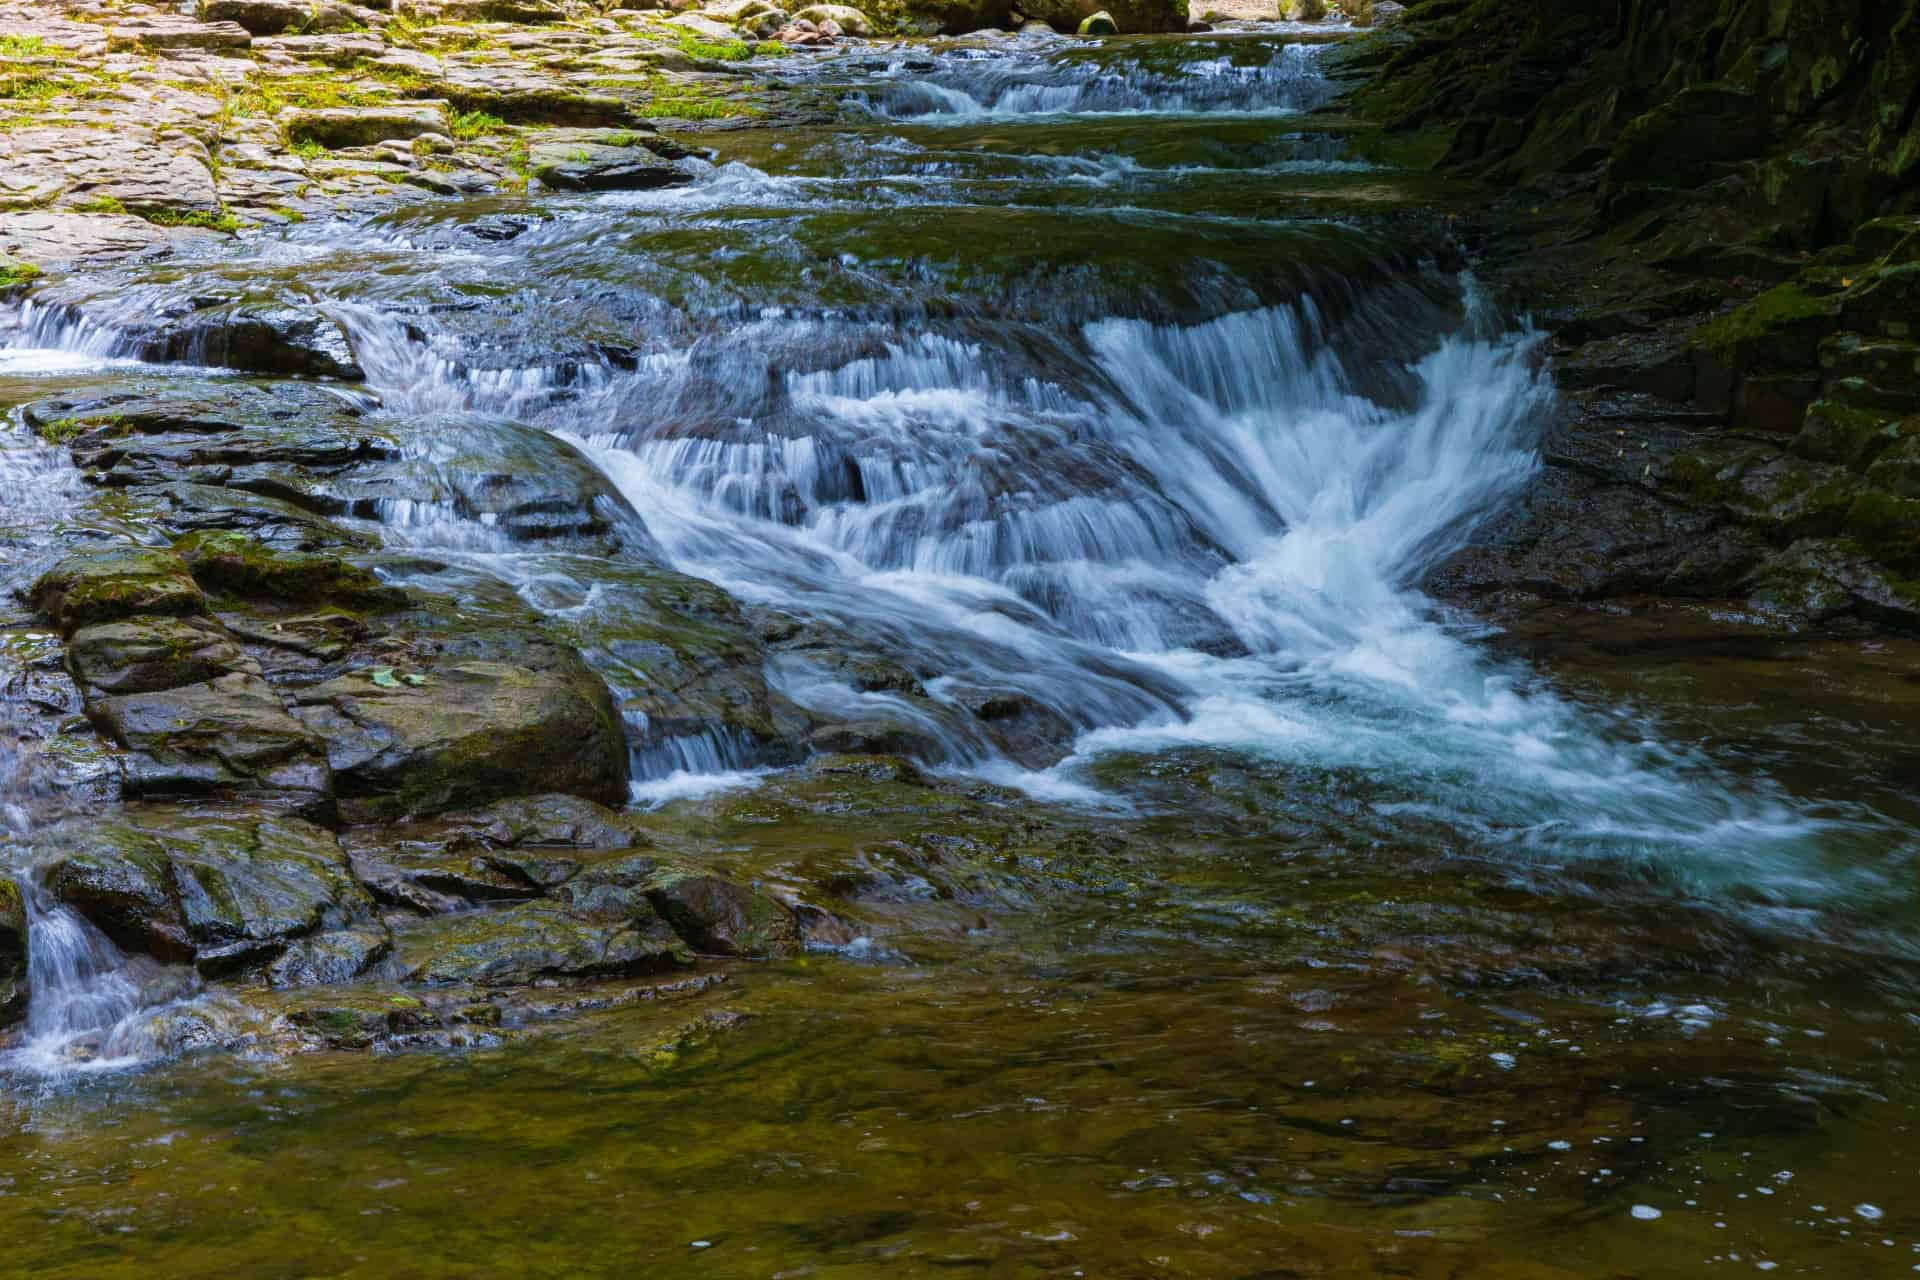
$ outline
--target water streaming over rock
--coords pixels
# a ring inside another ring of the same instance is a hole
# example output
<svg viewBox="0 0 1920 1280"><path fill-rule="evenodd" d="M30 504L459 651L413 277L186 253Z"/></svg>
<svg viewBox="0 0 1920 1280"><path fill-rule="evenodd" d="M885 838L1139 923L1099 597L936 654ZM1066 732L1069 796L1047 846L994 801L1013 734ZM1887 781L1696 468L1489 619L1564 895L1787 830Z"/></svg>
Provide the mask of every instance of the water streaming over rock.
<svg viewBox="0 0 1920 1280"><path fill-rule="evenodd" d="M453 414L532 425L580 446L645 522L644 547L758 610L807 621L903 676L865 684L816 650L773 654L764 673L777 694L820 718L877 726L867 740L1053 796L1125 805L1095 778L1102 758L1194 748L1255 752L1318 776L1355 778L1378 811L1437 822L1467 847L1526 867L1612 860L1684 890L1794 903L1875 890L1871 867L1834 868L1821 850L1871 814L1805 815L1784 799L1730 782L1632 715L1580 708L1475 647L1472 628L1419 595L1420 577L1531 480L1551 396L1534 338L1488 314L1470 278L1350 216L1270 215L1263 203L1276 166L1338 157L1338 135L1277 133L1272 122L1326 101L1320 46L1283 39L1086 51L1028 40L839 68L848 101L876 120L850 159L845 138L803 135L710 167L693 189L577 200L516 224L448 221L430 209L351 232L299 232L255 250L314 315L339 328L389 421ZM542 607L577 618L615 607L619 590L443 502L376 502L391 539L468 557ZM113 297L83 281L18 314L19 343L101 360L131 349L105 322ZM642 785L747 771L773 762L757 739L716 728L650 742L634 758ZM1157 148L1251 113L1262 118L1251 150L1204 139L1179 156ZM904 215L946 218L970 244L927 238ZM1111 112L1148 113L1155 125L1101 134ZM1060 155L1060 119L1088 149Z"/></svg>

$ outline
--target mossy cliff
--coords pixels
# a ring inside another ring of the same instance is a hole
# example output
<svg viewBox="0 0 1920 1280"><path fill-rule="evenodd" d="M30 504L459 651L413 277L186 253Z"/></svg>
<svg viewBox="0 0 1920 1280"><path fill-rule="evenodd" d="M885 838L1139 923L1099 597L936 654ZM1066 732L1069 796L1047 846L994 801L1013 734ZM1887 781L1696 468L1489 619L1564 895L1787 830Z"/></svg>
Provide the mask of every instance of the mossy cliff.
<svg viewBox="0 0 1920 1280"><path fill-rule="evenodd" d="M1466 233L1481 252L1480 268L1512 305L1548 327L1571 411L1549 440L1546 492L1440 575L1442 588L1578 599L1637 594L1740 599L1791 625L1851 617L1904 626L1920 624L1920 594L1906 578L1920 571L1920 501L1905 466L1920 426L1920 20L1920 0L1620 0L1576 7L1534 0L1431 0L1343 52L1340 71L1354 84L1343 105L1384 125L1378 150L1478 180L1500 194Z"/></svg>

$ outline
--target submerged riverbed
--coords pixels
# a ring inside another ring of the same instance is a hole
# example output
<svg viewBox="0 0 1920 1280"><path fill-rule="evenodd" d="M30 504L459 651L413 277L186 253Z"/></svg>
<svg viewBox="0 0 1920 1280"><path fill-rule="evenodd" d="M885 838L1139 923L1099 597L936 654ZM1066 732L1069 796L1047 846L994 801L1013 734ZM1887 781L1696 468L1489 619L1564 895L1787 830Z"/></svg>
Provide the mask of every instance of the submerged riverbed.
<svg viewBox="0 0 1920 1280"><path fill-rule="evenodd" d="M711 152L693 186L643 193L414 205L351 227L306 225L215 252L55 280L17 309L0 368L4 401L232 379L205 345L151 360L153 324L241 303L325 316L365 379L330 385L445 471L587 464L624 541L559 526L525 537L450 495L430 502L340 480L311 490L392 550L471 572L476 624L502 589L566 635L624 700L654 681L635 623L652 563L720 585L751 613L777 715L714 694L674 729L630 712L636 820L651 842L799 898L842 892L847 930L798 956L713 970L711 984L412 1052L279 1054L253 991L133 972L133 1005L80 1030L111 1064L65 1054L74 1027L16 1032L0 1136L0 1213L20 1271L58 1275L893 1275L1671 1277L1747 1270L1857 1277L1920 1271L1920 1170L1909 1161L1916 927L1912 640L1742 638L1570 611L1500 633L1421 594L1422 577L1531 483L1556 402L1539 338L1489 300L1446 232L1452 189L1386 168L1363 129L1327 115L1321 44L1287 32L1083 43L1034 36L855 52L779 69L838 106L836 122L685 135ZM0 458L9 548L137 526L141 511L88 507L77 471L18 422ZM31 888L36 834L66 799L31 784L32 751L0 735L13 870ZM123 1017L190 1007L200 1038L111 1038ZM53 640L22 618L6 633L23 669ZM417 997L370 970L361 994L406 1009ZM22 676L6 708L24 721L33 686Z"/></svg>

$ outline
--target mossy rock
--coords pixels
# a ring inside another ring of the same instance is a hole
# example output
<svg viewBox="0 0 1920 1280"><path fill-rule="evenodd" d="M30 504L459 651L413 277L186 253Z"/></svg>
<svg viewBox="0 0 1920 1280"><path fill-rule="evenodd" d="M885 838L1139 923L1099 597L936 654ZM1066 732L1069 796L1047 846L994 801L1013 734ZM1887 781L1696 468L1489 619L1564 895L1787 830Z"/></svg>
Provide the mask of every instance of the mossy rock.
<svg viewBox="0 0 1920 1280"><path fill-rule="evenodd" d="M10 878L0 876L0 1027L16 1021L25 1014L29 998L28 977L28 923L22 893L17 883Z"/></svg>
<svg viewBox="0 0 1920 1280"><path fill-rule="evenodd" d="M1792 445L1794 453L1811 460L1836 463L1857 469L1867 468L1885 450L1907 436L1920 434L1920 422L1913 419L1902 420L1889 411L1856 407L1839 401L1822 400L1810 405Z"/></svg>
<svg viewBox="0 0 1920 1280"><path fill-rule="evenodd" d="M783 904L726 879L709 874L675 869L660 873L647 884L648 900L695 951L710 955L758 958L789 953L800 949L800 926L792 910Z"/></svg>
<svg viewBox="0 0 1920 1280"><path fill-rule="evenodd" d="M1896 571L1907 574L1920 573L1920 499L1905 498L1879 492L1862 493L1848 509L1845 519L1845 532L1875 557Z"/></svg>
<svg viewBox="0 0 1920 1280"><path fill-rule="evenodd" d="M1842 308L1836 297L1811 295L1798 283L1790 282L1770 290L1728 314L1699 327L1692 336L1693 346L1712 353L1737 372L1777 369L1793 371L1813 368L1817 359L1820 340L1834 329Z"/></svg>
<svg viewBox="0 0 1920 1280"><path fill-rule="evenodd" d="M80 627L142 616L187 616L206 612L205 597L180 556L173 551L139 547L124 547L71 553L36 580L30 592L31 603L68 636Z"/></svg>
<svg viewBox="0 0 1920 1280"><path fill-rule="evenodd" d="M513 648L513 659L454 656L423 662L415 669L372 668L347 674L298 693L296 714L326 741L342 815L350 821L369 821L471 808L532 790L566 792L608 803L625 802L628 770L625 734L605 684L571 649L532 641Z"/></svg>
<svg viewBox="0 0 1920 1280"><path fill-rule="evenodd" d="M173 961L194 961L206 974L218 974L274 959L296 938L372 920L373 902L351 875L344 851L327 830L289 815L259 811L215 813L155 805L56 829L36 841L50 892L124 947Z"/></svg>
<svg viewBox="0 0 1920 1280"><path fill-rule="evenodd" d="M621 898L608 894L595 901L582 894L574 904L543 900L504 908L437 916L400 927L395 936L398 968L406 981L429 984L470 983L484 986L525 985L543 978L602 978L659 972L688 964L692 958L683 943L640 895Z"/></svg>
<svg viewBox="0 0 1920 1280"><path fill-rule="evenodd" d="M207 591L223 595L295 605L329 604L352 612L397 608L406 602L405 592L382 583L372 572L336 555L275 549L243 533L225 530L209 530L188 535L174 545L197 582Z"/></svg>
<svg viewBox="0 0 1920 1280"><path fill-rule="evenodd" d="M150 617L85 626L74 632L68 641L67 663L77 682L89 693L111 695L150 692L208 681L233 672L258 673L258 668L223 629L207 620L169 617Z"/></svg>

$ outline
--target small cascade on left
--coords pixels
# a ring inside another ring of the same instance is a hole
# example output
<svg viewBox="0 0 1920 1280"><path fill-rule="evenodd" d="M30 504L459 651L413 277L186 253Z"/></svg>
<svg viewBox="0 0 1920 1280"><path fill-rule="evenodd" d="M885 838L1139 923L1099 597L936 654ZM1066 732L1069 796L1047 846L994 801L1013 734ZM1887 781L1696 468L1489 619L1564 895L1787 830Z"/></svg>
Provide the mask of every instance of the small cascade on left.
<svg viewBox="0 0 1920 1280"><path fill-rule="evenodd" d="M22 887L28 928L28 980L31 996L22 1036L0 1064L24 1074L55 1078L79 1071L113 1069L133 1065L155 1056L158 1050L151 1014L158 1005L186 992L184 974L177 975L145 957L128 956L71 908L54 902L29 878Z"/></svg>
<svg viewBox="0 0 1920 1280"><path fill-rule="evenodd" d="M0 636L0 642L22 641L0 653L0 832L0 1019L0 1073L44 1079L131 1064L154 1056L153 1011L191 989L191 973L165 968L149 958L125 955L96 928L46 890L36 867L35 844L48 830L98 804L62 785L46 754L46 700L17 654L33 652L37 629L20 614ZM77 475L64 455L14 431L0 440L0 594L18 600L25 584L16 568L28 573L35 561L29 539L57 522L57 514L72 498ZM66 366L56 359L33 366L32 373L58 372Z"/></svg>

